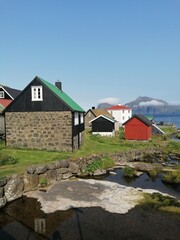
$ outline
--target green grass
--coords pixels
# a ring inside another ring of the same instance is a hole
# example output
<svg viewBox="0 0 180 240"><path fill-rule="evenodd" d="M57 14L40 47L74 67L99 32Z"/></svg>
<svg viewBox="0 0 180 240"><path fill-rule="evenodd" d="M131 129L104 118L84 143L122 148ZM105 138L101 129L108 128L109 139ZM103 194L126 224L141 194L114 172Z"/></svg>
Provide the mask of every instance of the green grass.
<svg viewBox="0 0 180 240"><path fill-rule="evenodd" d="M125 166L122 170L123 175L124 177L128 177L132 178L132 177L136 176L136 170L128 166Z"/></svg>
<svg viewBox="0 0 180 240"><path fill-rule="evenodd" d="M176 169L176 170L168 172L164 175L162 180L163 182L177 185L180 184L180 169Z"/></svg>
<svg viewBox="0 0 180 240"><path fill-rule="evenodd" d="M152 209L165 211L177 213L180 213L180 202L179 202L175 199L168 196L165 196L159 193L155 193L151 194L147 193L144 193L144 198L141 203L140 205L145 209L147 210L151 210Z"/></svg>
<svg viewBox="0 0 180 240"><path fill-rule="evenodd" d="M107 157L103 157L102 159L98 160L94 160L92 163L88 164L85 170L85 172L90 173L92 173L99 169L107 169L113 166L114 166L115 162L111 158Z"/></svg>

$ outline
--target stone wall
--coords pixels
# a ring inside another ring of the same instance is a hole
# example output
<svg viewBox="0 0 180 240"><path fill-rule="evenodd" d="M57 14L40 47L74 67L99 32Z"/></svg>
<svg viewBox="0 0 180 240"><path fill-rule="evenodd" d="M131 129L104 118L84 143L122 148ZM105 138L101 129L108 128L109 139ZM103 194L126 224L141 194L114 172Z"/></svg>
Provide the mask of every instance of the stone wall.
<svg viewBox="0 0 180 240"><path fill-rule="evenodd" d="M0 114L0 134L4 134L5 132L4 120L4 116Z"/></svg>
<svg viewBox="0 0 180 240"><path fill-rule="evenodd" d="M18 147L36 149L53 150L72 151L72 116L70 111L64 111L62 112L7 112L5 116L6 122L6 142L7 146L12 147Z"/></svg>
<svg viewBox="0 0 180 240"><path fill-rule="evenodd" d="M105 157L109 157L115 161L115 168L120 167L118 168L128 165L133 161L147 161L149 162L148 158L153 159L157 159L163 158L163 152L158 148L156 149L144 149L144 151L140 150L132 150L128 152L121 153L107 154L94 154L87 157L81 157L75 160L61 160L53 162L49 164L39 165L30 166L27 170L22 176L14 175L12 177L3 179L0 180L0 208L6 205L7 202L10 202L22 196L25 192L30 191L34 189L48 186L57 181L68 179L74 177L84 177L90 174L86 172L87 165L91 163L95 160L99 160ZM106 174L108 170L98 169L89 175L100 175ZM152 165L142 165L141 167L139 164L137 170L148 171L149 166L152 171ZM112 171L112 168L109 170Z"/></svg>

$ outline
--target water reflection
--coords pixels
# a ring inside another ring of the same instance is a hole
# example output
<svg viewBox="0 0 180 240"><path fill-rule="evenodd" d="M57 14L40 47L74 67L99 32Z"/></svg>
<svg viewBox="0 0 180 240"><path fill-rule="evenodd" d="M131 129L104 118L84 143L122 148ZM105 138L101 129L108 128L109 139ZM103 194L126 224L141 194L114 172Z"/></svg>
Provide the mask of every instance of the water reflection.
<svg viewBox="0 0 180 240"><path fill-rule="evenodd" d="M125 178L122 173L122 169L118 169L114 172L116 172L116 175L108 175L102 178L105 180L111 181L114 182L127 186L137 187L145 189L153 189L163 192L161 193L166 193L171 195L177 198L178 199L180 199L180 185L164 184L161 180L161 176L159 176L156 178L151 178L147 175L149 174L143 173L141 176L133 178Z"/></svg>
<svg viewBox="0 0 180 240"><path fill-rule="evenodd" d="M57 240L91 240L89 239L98 240L113 240L120 239L135 240L154 239L152 240L170 239L175 240L180 239L180 215L174 215L166 213L161 213L157 211L152 211L150 212L139 207L132 210L127 214L112 214L100 208L76 208L65 211L59 211L49 214L45 214L40 208L40 204L34 199L24 197L11 203L0 211L0 240L16 240L14 239L23 240L48 239Z"/></svg>

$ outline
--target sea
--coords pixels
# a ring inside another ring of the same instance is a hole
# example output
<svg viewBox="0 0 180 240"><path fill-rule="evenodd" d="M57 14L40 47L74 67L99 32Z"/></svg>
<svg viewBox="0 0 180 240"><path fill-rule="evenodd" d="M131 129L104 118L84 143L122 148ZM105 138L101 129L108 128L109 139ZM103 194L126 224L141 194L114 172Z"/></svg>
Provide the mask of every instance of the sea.
<svg viewBox="0 0 180 240"><path fill-rule="evenodd" d="M154 121L156 124L160 122L163 122L163 124L172 124L176 126L176 128L179 128L180 130L180 115L178 116L174 116L168 115L170 116L154 116Z"/></svg>

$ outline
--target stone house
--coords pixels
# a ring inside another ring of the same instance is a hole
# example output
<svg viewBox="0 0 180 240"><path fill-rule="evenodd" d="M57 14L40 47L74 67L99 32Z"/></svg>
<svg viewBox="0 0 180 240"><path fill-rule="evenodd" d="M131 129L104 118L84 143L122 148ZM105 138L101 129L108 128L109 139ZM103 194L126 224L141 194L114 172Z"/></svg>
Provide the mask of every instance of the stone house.
<svg viewBox="0 0 180 240"><path fill-rule="evenodd" d="M6 145L9 147L14 147L36 149L67 151L72 151L77 149L84 143L84 110L62 90L61 82L57 81L54 85L41 78L36 76L15 99L3 112L5 116L5 131Z"/></svg>

